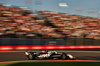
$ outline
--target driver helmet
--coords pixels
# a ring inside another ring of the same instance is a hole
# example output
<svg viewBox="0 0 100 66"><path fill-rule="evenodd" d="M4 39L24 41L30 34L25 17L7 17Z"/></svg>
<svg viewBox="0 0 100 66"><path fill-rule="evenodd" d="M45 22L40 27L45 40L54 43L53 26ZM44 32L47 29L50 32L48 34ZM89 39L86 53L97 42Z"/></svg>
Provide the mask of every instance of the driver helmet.
<svg viewBox="0 0 100 66"><path fill-rule="evenodd" d="M44 50L42 50L42 53L46 53L46 51Z"/></svg>

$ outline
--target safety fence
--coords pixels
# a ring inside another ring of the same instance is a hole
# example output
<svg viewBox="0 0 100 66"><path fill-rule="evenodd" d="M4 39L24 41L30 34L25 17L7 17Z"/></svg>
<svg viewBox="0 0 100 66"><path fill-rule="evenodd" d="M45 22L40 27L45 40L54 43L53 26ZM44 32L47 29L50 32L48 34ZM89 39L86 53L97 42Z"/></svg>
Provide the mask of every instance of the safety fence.
<svg viewBox="0 0 100 66"><path fill-rule="evenodd" d="M100 39L94 39L80 38L74 38L60 39L32 39L18 38L0 38L0 46L20 46L33 45L100 45Z"/></svg>

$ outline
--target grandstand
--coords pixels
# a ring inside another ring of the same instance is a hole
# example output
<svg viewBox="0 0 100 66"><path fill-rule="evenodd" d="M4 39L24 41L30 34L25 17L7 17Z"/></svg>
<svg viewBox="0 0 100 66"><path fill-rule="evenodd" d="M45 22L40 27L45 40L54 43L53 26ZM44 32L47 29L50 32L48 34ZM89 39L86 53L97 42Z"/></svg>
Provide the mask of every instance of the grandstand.
<svg viewBox="0 0 100 66"><path fill-rule="evenodd" d="M17 37L22 38L26 38L31 37L33 38L36 37L34 38L41 37L39 38L43 37L47 37L45 38L52 37L62 37L63 35L57 33L56 30L56 29L49 25L46 25L45 21L42 19L38 19L38 16L37 18L36 14L31 13L31 12L30 10L26 8L12 7L5 7L1 5L0 8L1 13L0 18L0 29L1 27L0 34L3 38L4 37L19 38Z"/></svg>
<svg viewBox="0 0 100 66"><path fill-rule="evenodd" d="M73 15L69 14L61 14L53 12L39 11L38 12L48 21L50 21L48 22L54 25L52 26L54 26L60 31L64 34L69 37L73 37L74 36L78 38L85 38L83 37L88 38L100 39L100 31L99 33L100 27L100 19L98 18L94 18L82 16Z"/></svg>
<svg viewBox="0 0 100 66"><path fill-rule="evenodd" d="M50 11L37 11L37 13L33 13L30 8L25 7L5 6L2 4L0 6L0 37L1 45L13 45L15 40L16 41L20 42L19 43L14 45L27 45L27 42L25 41L31 41L29 45L36 45L34 44L43 45L48 44L48 43L53 41L57 41L57 45L60 45L61 42L61 45L99 45L100 33L100 19L98 18L89 17L77 15L68 14L64 13L58 13ZM34 42L36 41L31 39L35 39L38 41L36 42ZM3 42L3 40L5 40L8 42ZM42 41L43 38L44 40L44 42L40 42ZM13 40L14 38L14 41L11 41ZM38 44L37 42L38 42L40 43ZM24 39L19 39L22 38Z"/></svg>
<svg viewBox="0 0 100 66"><path fill-rule="evenodd" d="M43 38L59 38L72 37L83 38L87 38L100 39L100 30L99 32L100 26L100 21L99 23L100 19L98 18L94 18L82 16L73 15L69 14L63 14L52 12L42 11L38 11L38 12L41 16L41 18L38 18L37 15L31 12L30 9L26 8L14 7L6 7L2 5L0 5L0 33L1 37L18 38L18 37L21 38L29 38L27 37L36 38L38 37ZM45 19L40 19L43 18Z"/></svg>

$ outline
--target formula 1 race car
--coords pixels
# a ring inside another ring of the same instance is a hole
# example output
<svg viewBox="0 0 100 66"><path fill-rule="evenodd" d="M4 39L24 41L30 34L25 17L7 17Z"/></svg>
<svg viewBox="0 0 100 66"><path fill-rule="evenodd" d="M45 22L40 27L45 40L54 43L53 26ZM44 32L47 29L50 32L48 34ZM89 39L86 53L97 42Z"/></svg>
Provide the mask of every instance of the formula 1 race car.
<svg viewBox="0 0 100 66"><path fill-rule="evenodd" d="M26 51L25 54L28 59L31 60L40 59L38 60L51 59L56 59L69 60L75 60L75 56L74 58L72 55L64 53L65 52L59 53L55 51L46 51L48 50L44 51L44 50L40 52L36 52Z"/></svg>

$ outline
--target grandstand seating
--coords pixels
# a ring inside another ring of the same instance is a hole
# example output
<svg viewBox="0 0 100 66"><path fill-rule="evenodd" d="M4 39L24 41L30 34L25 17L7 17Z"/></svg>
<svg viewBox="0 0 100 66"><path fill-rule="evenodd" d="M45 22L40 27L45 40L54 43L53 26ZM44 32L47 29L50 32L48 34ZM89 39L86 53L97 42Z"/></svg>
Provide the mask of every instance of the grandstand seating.
<svg viewBox="0 0 100 66"><path fill-rule="evenodd" d="M32 13L32 11L30 9L26 8L15 7L13 6L6 7L2 5L0 5L0 38L3 37L7 37L11 38L9 37L18 38L63 38L70 37L85 38L89 38L100 39L100 19L98 18L87 17L83 16L67 14L63 14L52 12L42 11L38 11L38 13L45 19L42 19L38 18L36 14Z"/></svg>
<svg viewBox="0 0 100 66"><path fill-rule="evenodd" d="M43 19L38 19L36 15L37 14L33 14L30 9L26 8L15 7L11 6L10 7L6 7L2 5L0 5L0 36L3 37L16 37L25 38L29 37L33 38L36 37L34 38L41 37L46 37L44 38L50 37L48 38L53 37L62 37L62 35L57 33L56 34L56 29L51 26L46 25Z"/></svg>
<svg viewBox="0 0 100 66"><path fill-rule="evenodd" d="M78 38L89 38L100 39L100 19L99 18L95 18L82 16L77 15L65 14L61 14L53 12L43 11L38 11L43 17L51 23L59 29L57 30L59 30L65 34L66 36L70 36L68 37L74 36Z"/></svg>

